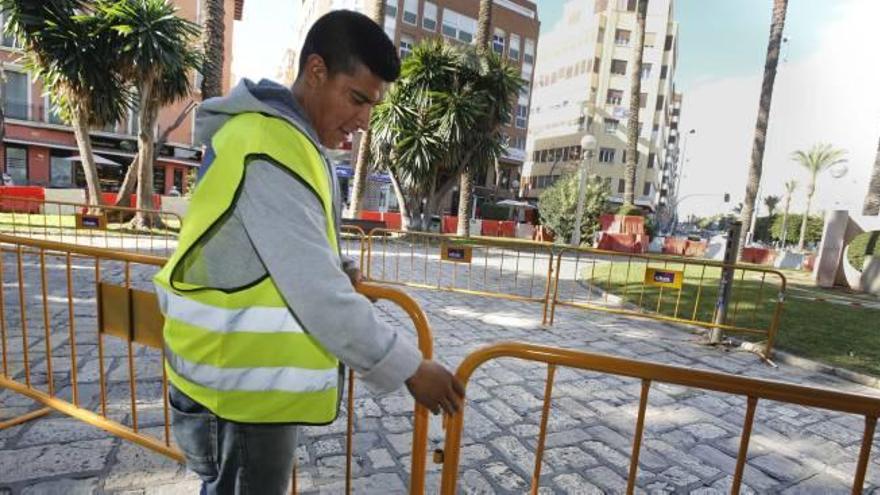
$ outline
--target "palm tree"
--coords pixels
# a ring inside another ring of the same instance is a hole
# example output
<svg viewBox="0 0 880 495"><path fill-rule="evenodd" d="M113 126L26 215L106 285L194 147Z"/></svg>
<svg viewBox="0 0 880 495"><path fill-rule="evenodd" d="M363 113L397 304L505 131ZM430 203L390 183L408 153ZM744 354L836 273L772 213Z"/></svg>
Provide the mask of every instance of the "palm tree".
<svg viewBox="0 0 880 495"><path fill-rule="evenodd" d="M785 21L788 0L773 0L773 11L762 85L757 119L755 129L749 174L746 190L744 205L741 215L743 225L751 226L751 220L761 179L763 159L772 95ZM742 229L740 236L740 246L744 246L744 242L749 233L749 229Z"/></svg>
<svg viewBox="0 0 880 495"><path fill-rule="evenodd" d="M768 210L768 215L773 216L775 208L776 208L780 200L780 197L775 195L769 195L764 197L764 203Z"/></svg>
<svg viewBox="0 0 880 495"><path fill-rule="evenodd" d="M60 115L74 130L86 182L88 204L101 204L101 191L89 133L90 127L103 127L117 122L123 118L127 110L130 94L118 67L118 50L113 33L102 19L96 16L93 3L82 0L57 0L50 2L37 2L22 0L0 0L0 7L7 19L6 29L19 39L24 49L25 67L41 82L60 111Z"/></svg>
<svg viewBox="0 0 880 495"><path fill-rule="evenodd" d="M470 227L471 205L473 198L473 180L472 171L469 167L465 167L462 171L460 176L457 235L466 237L470 237ZM485 53L491 51L490 43L491 43L492 0L480 0L478 15L476 38L475 40L477 49ZM497 124L491 127L497 127Z"/></svg>
<svg viewBox="0 0 880 495"><path fill-rule="evenodd" d="M355 166L349 210L352 217L356 219L362 208L363 199L366 189L371 158L370 153L372 134L370 127L362 132L358 155ZM386 0L374 0L371 19L379 26L384 26Z"/></svg>
<svg viewBox="0 0 880 495"><path fill-rule="evenodd" d="M868 190L864 202L862 214L865 215L880 215L880 139L878 139L878 145Z"/></svg>
<svg viewBox="0 0 880 495"><path fill-rule="evenodd" d="M815 192L816 184L816 180L819 174L833 166L847 161L842 157L846 152L841 149L835 149L829 144L816 144L808 151L795 151L791 158L806 168L810 177L807 187L807 201L805 210L802 221L798 246L799 251L804 249L806 231L812 198Z"/></svg>
<svg viewBox="0 0 880 495"><path fill-rule="evenodd" d="M794 180L790 180L784 184L785 194L785 203L782 224L782 232L781 245L784 249L786 243L787 233L787 223L792 195L797 186L797 182Z"/></svg>
<svg viewBox="0 0 880 495"><path fill-rule="evenodd" d="M203 100L209 98L221 96L223 89L223 74L225 50L224 42L225 38L225 19L224 0L205 0L205 17L203 39L204 53L205 55L201 70L202 77L201 88L201 95Z"/></svg>
<svg viewBox="0 0 880 495"><path fill-rule="evenodd" d="M641 105L641 85L645 30L648 0L639 0L636 15L637 23L636 38L633 44L633 65L631 75L630 109L627 127L628 145L627 159L624 172L625 180L625 185L623 201L623 209L630 209L635 203L635 188L639 154L638 150L639 132L639 116Z"/></svg>
<svg viewBox="0 0 880 495"><path fill-rule="evenodd" d="M191 94L191 74L201 66L201 56L194 46L200 33L198 26L176 15L177 8L163 0L103 0L97 4L102 15L118 35L118 58L123 61L124 74L135 86L138 99L138 117L139 121L138 148L137 210L152 210L153 180L153 168L155 156L155 128L159 109ZM158 219L138 211L131 224L133 228L148 228L158 223Z"/></svg>
<svg viewBox="0 0 880 495"><path fill-rule="evenodd" d="M375 108L371 122L373 134L371 151L377 164L389 171L404 216L404 210L414 211L416 205L425 204L424 215L426 228L440 200L459 182L462 170L466 168L477 174L490 165L502 153L502 138L497 123L510 113L512 98L518 92L522 83L517 71L492 52L478 51L470 47L458 47L439 41L427 41L415 46L403 65L401 78L389 91L382 103Z"/></svg>

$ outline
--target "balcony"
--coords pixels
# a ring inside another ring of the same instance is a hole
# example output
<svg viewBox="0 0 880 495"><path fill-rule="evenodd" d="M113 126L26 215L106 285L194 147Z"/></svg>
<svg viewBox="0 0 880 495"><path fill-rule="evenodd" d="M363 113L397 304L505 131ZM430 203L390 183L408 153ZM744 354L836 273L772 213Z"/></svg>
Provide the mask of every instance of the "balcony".
<svg viewBox="0 0 880 495"><path fill-rule="evenodd" d="M54 108L47 112L46 106L42 104L30 104L26 102L12 100L8 100L3 104L4 115L6 119L13 120L19 120L57 125L66 125L57 113Z"/></svg>

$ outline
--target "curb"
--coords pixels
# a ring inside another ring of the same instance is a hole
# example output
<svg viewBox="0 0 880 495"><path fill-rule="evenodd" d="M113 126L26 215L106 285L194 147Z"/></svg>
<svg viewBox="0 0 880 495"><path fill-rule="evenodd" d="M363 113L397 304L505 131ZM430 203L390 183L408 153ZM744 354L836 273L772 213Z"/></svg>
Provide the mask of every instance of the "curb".
<svg viewBox="0 0 880 495"><path fill-rule="evenodd" d="M777 350L773 350L773 359L780 362L810 371L822 373L834 376L872 388L880 390L880 378L825 364L791 354L785 351Z"/></svg>

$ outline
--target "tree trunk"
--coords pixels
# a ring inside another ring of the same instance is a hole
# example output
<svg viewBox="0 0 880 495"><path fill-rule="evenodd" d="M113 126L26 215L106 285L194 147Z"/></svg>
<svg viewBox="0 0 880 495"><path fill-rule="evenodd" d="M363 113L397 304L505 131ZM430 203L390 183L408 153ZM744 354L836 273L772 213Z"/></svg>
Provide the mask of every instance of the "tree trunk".
<svg viewBox="0 0 880 495"><path fill-rule="evenodd" d="M762 173L762 166L772 95L785 21L788 0L774 0L771 27L759 104L758 114L755 128L750 167L741 219L744 226L750 226ZM740 241L740 246L745 247L745 241L750 229L741 230Z"/></svg>
<svg viewBox="0 0 880 495"><path fill-rule="evenodd" d="M625 166L625 185L623 201L624 205L634 205L635 201L636 182L637 168L638 170L639 117L641 105L641 85L646 17L648 0L639 0L637 8L637 28L633 46L634 53L631 77L630 104L630 113L627 124L628 144L627 160Z"/></svg>
<svg viewBox="0 0 880 495"><path fill-rule="evenodd" d="M363 207L363 198L366 192L369 169L369 165L371 158L370 148L372 139L372 134L370 129L366 129L362 134L355 168L348 214L352 218L357 218Z"/></svg>
<svg viewBox="0 0 880 495"><path fill-rule="evenodd" d="M103 204L98 173L93 154L88 128L86 124L87 120L80 109L74 109L71 113L71 123L77 143L86 182L87 192L87 204L92 205L98 205Z"/></svg>
<svg viewBox="0 0 880 495"><path fill-rule="evenodd" d="M492 0L480 0L477 25L477 30L475 42L477 47L480 48L488 49L492 39L491 23L492 23Z"/></svg>
<svg viewBox="0 0 880 495"><path fill-rule="evenodd" d="M802 221L800 232L800 236L798 244L798 250L803 251L805 246L805 240L812 198L815 191L816 174L811 177L811 180L807 190L807 200L806 207Z"/></svg>
<svg viewBox="0 0 880 495"><path fill-rule="evenodd" d="M352 185L352 191L349 208L347 213L350 218L356 218L362 210L363 199L367 186L369 167L371 159L370 152L370 146L372 139L371 131L368 126L362 134L354 172L354 181ZM385 8L385 0L374 0L371 19L380 27L384 26Z"/></svg>
<svg viewBox="0 0 880 495"><path fill-rule="evenodd" d="M470 171L466 168L461 172L459 187L459 203L458 214L457 235L463 237L470 237L470 227L471 205L473 193L473 186Z"/></svg>
<svg viewBox="0 0 880 495"><path fill-rule="evenodd" d="M205 6L204 39L204 51L205 55L202 73L201 95L203 100L209 98L221 96L223 91L223 72L225 52L224 42L225 30L225 17L224 0L207 0Z"/></svg>
<svg viewBox="0 0 880 495"><path fill-rule="evenodd" d="M878 139L878 145L871 178L865 199L862 214L865 215L880 215L880 139Z"/></svg>
<svg viewBox="0 0 880 495"><path fill-rule="evenodd" d="M404 194L398 180L393 171L388 171L394 193L396 198L401 219L401 230L406 231L410 231L410 220L409 211Z"/></svg>
<svg viewBox="0 0 880 495"><path fill-rule="evenodd" d="M153 100L152 83L146 81L140 89L140 103L138 145L138 156L139 166L138 171L136 213L131 223L131 227L135 229L142 229L160 226L161 222L158 216L143 210L153 210L152 198L154 191L153 187L154 149L155 139L154 128L158 113L158 107Z"/></svg>
<svg viewBox="0 0 880 495"><path fill-rule="evenodd" d="M791 197L791 193L787 193L782 223L782 230L781 245L784 250L787 238L787 224L790 207Z"/></svg>

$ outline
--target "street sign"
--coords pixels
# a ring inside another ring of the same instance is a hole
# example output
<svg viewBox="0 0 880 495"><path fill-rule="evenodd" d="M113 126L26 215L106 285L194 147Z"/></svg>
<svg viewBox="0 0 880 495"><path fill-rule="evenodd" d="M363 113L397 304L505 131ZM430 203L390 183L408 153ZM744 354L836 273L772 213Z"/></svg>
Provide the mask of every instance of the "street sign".
<svg viewBox="0 0 880 495"><path fill-rule="evenodd" d="M95 229L104 230L107 226L106 214L94 214L78 213L76 216L76 227L82 229Z"/></svg>
<svg viewBox="0 0 880 495"><path fill-rule="evenodd" d="M663 287L676 289L681 288L682 284L683 272L675 270L670 270L651 268L647 268L646 271L644 280L647 285Z"/></svg>
<svg viewBox="0 0 880 495"><path fill-rule="evenodd" d="M472 257L472 250L471 246L442 244L441 249L441 258L443 261L447 261L463 263L471 263Z"/></svg>

